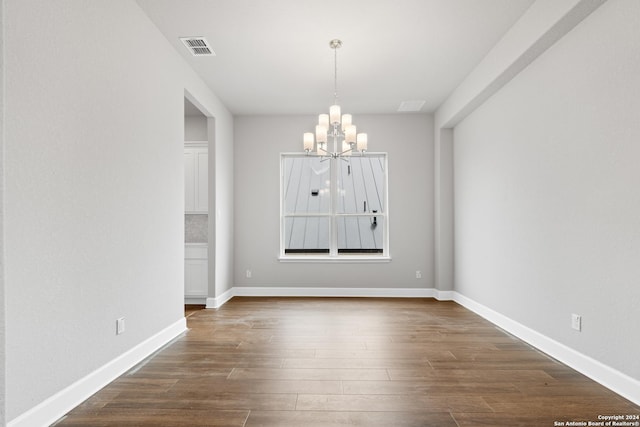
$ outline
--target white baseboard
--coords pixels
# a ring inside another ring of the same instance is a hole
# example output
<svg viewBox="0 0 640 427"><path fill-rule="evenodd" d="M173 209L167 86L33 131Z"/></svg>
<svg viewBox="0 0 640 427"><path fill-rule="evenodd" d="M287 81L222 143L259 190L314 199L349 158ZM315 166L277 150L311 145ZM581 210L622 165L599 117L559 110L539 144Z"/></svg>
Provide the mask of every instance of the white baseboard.
<svg viewBox="0 0 640 427"><path fill-rule="evenodd" d="M292 297L387 297L410 298L435 297L436 290L432 288L358 288L302 287L233 287L233 296L269 296Z"/></svg>
<svg viewBox="0 0 640 427"><path fill-rule="evenodd" d="M432 288L329 288L322 287L314 288L286 287L234 287L223 293L220 297L207 299L207 308L218 308L235 296L294 297L387 297L410 298L435 298L441 301L454 301L547 354L599 383L636 404L640 405L640 381L633 378L610 367L513 320L455 291L442 291Z"/></svg>
<svg viewBox="0 0 640 427"><path fill-rule="evenodd" d="M149 338L123 354L114 359L98 369L47 399L38 405L10 421L6 426L10 427L22 427L45 426L52 424L82 402L167 343L186 330L186 320L182 318L173 324Z"/></svg>
<svg viewBox="0 0 640 427"><path fill-rule="evenodd" d="M220 296L212 298L206 298L206 308L212 308L216 309L220 307L228 301L234 296L234 288L231 288L220 295Z"/></svg>
<svg viewBox="0 0 640 427"><path fill-rule="evenodd" d="M304 288L282 287L233 287L217 297L206 299L207 308L219 308L234 296L342 297L386 297L409 298L435 298L439 300L452 300L456 302L554 358L587 376L636 404L640 405L640 381L635 379L531 329L455 291L439 291L433 288ZM96 392L186 330L186 320L182 318L176 322L95 371L9 422L7 427L27 427L51 424Z"/></svg>
<svg viewBox="0 0 640 427"><path fill-rule="evenodd" d="M276 297L384 297L407 298L436 298L440 300L452 300L452 295L448 292L442 292L432 288L341 288L319 287L312 288L308 287L238 287L236 286L226 291L218 297L212 298L207 298L206 308L218 308L235 296Z"/></svg>
<svg viewBox="0 0 640 427"><path fill-rule="evenodd" d="M207 300L207 299L206 295L202 297L185 297L184 302L184 304L197 305L202 305L206 304Z"/></svg>
<svg viewBox="0 0 640 427"><path fill-rule="evenodd" d="M435 298L441 301L452 301L454 300L455 292L453 291L441 291L437 290L436 293Z"/></svg>
<svg viewBox="0 0 640 427"><path fill-rule="evenodd" d="M456 302L545 353L581 373L636 404L640 406L640 381L616 370L569 347L550 338L511 319L457 292L452 292L452 299Z"/></svg>
<svg viewBox="0 0 640 427"><path fill-rule="evenodd" d="M206 308L218 308L235 296L270 297L381 297L404 298L435 298L441 301L449 300L453 300L453 291L439 291L434 288L340 288L318 287L313 288L305 287L238 287L236 286L226 291L218 297L206 299Z"/></svg>

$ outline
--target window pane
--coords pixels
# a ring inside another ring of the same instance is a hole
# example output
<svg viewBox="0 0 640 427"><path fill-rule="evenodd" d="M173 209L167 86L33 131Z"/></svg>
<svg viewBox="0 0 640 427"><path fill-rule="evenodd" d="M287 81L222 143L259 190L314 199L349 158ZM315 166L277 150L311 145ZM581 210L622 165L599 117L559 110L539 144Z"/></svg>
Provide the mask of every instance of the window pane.
<svg viewBox="0 0 640 427"><path fill-rule="evenodd" d="M330 221L329 217L287 217L285 220L285 254L306 253L321 253L328 254L330 245Z"/></svg>
<svg viewBox="0 0 640 427"><path fill-rule="evenodd" d="M384 221L382 217L337 217L338 239L338 253L343 254L359 254L383 253L383 233Z"/></svg>
<svg viewBox="0 0 640 427"><path fill-rule="evenodd" d="M297 213L305 214L308 213L329 213L330 209L330 173L331 162L327 160L322 161L320 157L285 157L283 165L283 184L284 206L286 214Z"/></svg>
<svg viewBox="0 0 640 427"><path fill-rule="evenodd" d="M385 187L385 182L384 157L378 156L357 157L353 156L346 161L340 161L338 168L338 190L337 213L364 213L383 212L382 209L386 195L384 191Z"/></svg>
<svg viewBox="0 0 640 427"><path fill-rule="evenodd" d="M317 254L327 258L337 255L387 255L388 251L385 246L388 237L386 233L387 213L383 211L387 196L386 154L368 154L364 156L351 156L334 158L311 155L283 154L281 158L281 173L282 227L281 231L282 255Z"/></svg>

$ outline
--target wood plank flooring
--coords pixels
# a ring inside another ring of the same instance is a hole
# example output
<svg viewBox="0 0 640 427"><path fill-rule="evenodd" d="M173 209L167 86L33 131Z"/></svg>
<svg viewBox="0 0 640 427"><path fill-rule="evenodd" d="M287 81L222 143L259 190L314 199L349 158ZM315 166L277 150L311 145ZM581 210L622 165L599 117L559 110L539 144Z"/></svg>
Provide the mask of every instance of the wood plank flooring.
<svg viewBox="0 0 640 427"><path fill-rule="evenodd" d="M241 427L270 426L288 427L343 426L383 427L452 426L554 426L554 422L581 421L598 421L598 415L640 414L639 407L536 350L455 303L423 299L291 298L236 298L217 310L191 310L187 319L190 330L186 334L103 389L58 421L55 426L216 426Z"/></svg>

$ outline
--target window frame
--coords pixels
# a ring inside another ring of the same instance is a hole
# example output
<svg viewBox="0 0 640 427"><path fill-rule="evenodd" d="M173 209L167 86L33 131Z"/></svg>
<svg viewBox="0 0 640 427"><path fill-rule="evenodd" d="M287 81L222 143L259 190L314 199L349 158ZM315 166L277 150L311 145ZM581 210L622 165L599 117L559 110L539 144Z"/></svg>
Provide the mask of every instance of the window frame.
<svg viewBox="0 0 640 427"><path fill-rule="evenodd" d="M382 205L382 212L342 213L338 212L338 186L337 165L342 159L310 153L290 153L280 153L280 236L279 261L284 262L343 262L356 263L389 262L391 259L389 245L389 215L388 154L384 152L375 152L360 154L354 154L350 157L356 158L361 157L382 157L383 161L384 176L383 183L384 187ZM285 211L285 160L293 158L305 158L308 157L321 157L331 162L330 173L330 205L328 213L291 213ZM383 227L382 234L382 253L339 253L337 223L339 218L347 218L349 217L376 217L377 222ZM286 247L286 218L303 218L305 217L324 217L329 218L329 253L313 253L313 249L306 253L285 253Z"/></svg>

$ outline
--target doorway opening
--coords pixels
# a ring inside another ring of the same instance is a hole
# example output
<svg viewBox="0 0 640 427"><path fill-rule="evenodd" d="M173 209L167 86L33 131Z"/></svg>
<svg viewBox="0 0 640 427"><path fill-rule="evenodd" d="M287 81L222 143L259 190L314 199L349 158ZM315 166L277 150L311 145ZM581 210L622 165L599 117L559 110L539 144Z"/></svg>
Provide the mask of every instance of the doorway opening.
<svg viewBox="0 0 640 427"><path fill-rule="evenodd" d="M184 137L183 141L184 163L184 195L184 301L185 305L204 305L209 294L210 282L214 272L210 267L210 259L214 256L212 240L214 215L210 215L210 201L213 188L209 164L211 147L209 123L209 119L191 96L185 93L184 102Z"/></svg>

